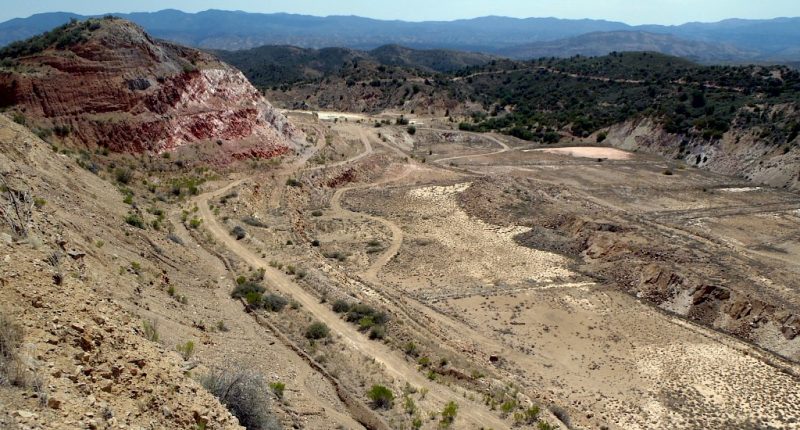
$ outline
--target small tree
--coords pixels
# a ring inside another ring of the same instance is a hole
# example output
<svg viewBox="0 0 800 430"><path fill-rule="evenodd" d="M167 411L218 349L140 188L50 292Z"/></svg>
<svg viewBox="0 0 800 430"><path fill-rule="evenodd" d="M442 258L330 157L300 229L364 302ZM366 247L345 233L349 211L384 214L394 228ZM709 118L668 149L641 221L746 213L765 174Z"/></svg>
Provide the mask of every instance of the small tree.
<svg viewBox="0 0 800 430"><path fill-rule="evenodd" d="M408 134L414 136L416 132L417 131L415 126L411 125L413 126L409 126L407 129Z"/></svg>
<svg viewBox="0 0 800 430"><path fill-rule="evenodd" d="M391 409L393 405L394 395L390 389L382 385L373 385L367 393L367 397L371 400L373 408L380 409Z"/></svg>

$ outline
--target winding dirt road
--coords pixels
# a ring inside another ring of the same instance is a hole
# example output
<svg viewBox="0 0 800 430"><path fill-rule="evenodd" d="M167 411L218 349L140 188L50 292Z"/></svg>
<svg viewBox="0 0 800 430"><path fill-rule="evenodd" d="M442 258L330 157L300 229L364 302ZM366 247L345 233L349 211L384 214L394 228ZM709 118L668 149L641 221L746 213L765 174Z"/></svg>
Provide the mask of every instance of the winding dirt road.
<svg viewBox="0 0 800 430"><path fill-rule="evenodd" d="M270 285L281 293L291 297L301 304L304 309L326 325L348 346L383 365L387 375L400 381L405 381L416 387L427 389L429 398L442 405L454 399L460 406L456 424L457 428L474 428L489 427L495 429L509 429L509 425L481 403L463 398L452 390L426 378L419 372L414 364L409 362L397 352L382 343L370 340L353 326L345 321L329 307L321 303L318 298L298 285L285 273L270 266L267 260L248 248L244 242L238 241L228 233L227 228L218 221L209 206L209 201L220 197L233 188L243 183L247 179L240 179L212 192L205 193L195 197L191 202L197 205L199 216L204 220L203 226L218 242L248 265L263 270ZM381 257L387 261L370 269L376 274L393 256L388 250ZM372 148L362 130L362 137L369 152ZM349 161L362 158L367 155L366 150ZM402 240L400 235L396 245L398 250ZM290 165L297 170L299 163L295 162ZM397 228L401 236L402 232Z"/></svg>

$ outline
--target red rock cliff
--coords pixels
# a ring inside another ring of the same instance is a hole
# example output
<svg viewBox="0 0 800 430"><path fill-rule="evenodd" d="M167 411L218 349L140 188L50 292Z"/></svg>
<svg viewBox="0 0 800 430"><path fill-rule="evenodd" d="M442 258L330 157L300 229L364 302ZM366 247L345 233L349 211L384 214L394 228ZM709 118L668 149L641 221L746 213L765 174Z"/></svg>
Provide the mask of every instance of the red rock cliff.
<svg viewBox="0 0 800 430"><path fill-rule="evenodd" d="M29 40L15 50L7 48L0 72L0 106L13 106L37 126L63 132L69 129L69 140L88 146L99 145L119 152L164 152L189 143L205 140L248 140L257 142L257 153L281 154L292 150L298 133L287 120L268 103L240 72L206 53L153 39L136 25L116 18L69 24L53 31L51 37L43 36Z"/></svg>

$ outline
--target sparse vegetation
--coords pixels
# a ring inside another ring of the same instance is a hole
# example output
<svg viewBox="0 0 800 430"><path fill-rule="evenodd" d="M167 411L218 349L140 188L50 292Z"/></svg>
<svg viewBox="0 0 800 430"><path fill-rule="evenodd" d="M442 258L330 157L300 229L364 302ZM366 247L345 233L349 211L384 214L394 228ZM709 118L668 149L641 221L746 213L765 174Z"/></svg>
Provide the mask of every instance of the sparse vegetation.
<svg viewBox="0 0 800 430"><path fill-rule="evenodd" d="M153 342L159 342L159 334L157 329L157 325L156 321L152 320L144 320L142 323L143 336L147 339Z"/></svg>
<svg viewBox="0 0 800 430"><path fill-rule="evenodd" d="M0 386L11 385L23 385L25 381L25 367L18 354L19 349L23 339L23 331L22 327L6 314L0 310Z"/></svg>
<svg viewBox="0 0 800 430"><path fill-rule="evenodd" d="M279 312L284 309L287 304L289 303L288 299L276 294L271 293L263 296L262 301L265 309L272 312Z"/></svg>
<svg viewBox="0 0 800 430"><path fill-rule="evenodd" d="M357 303L353 304L341 299L333 302L332 309L336 312L344 315L345 320L358 325L359 329L363 332L368 332L369 339L383 339L386 335L386 330L385 325L388 321L388 315L384 312L362 303Z"/></svg>
<svg viewBox="0 0 800 430"><path fill-rule="evenodd" d="M514 419L517 424L522 424L531 425L537 422L541 411L539 407L535 405L525 409L521 412L515 413Z"/></svg>

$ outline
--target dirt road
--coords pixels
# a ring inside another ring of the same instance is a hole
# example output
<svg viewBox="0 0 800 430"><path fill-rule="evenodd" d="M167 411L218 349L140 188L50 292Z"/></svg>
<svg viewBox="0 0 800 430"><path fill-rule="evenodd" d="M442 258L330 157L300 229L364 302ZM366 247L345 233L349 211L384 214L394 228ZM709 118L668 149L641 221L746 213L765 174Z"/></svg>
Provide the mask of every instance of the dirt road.
<svg viewBox="0 0 800 430"><path fill-rule="evenodd" d="M402 381L406 381L414 386L429 389L429 397L442 404L454 399L460 405L458 417L458 427L467 428L491 427L495 429L509 428L507 424L490 411L482 404L461 398L450 390L425 378L414 366L384 344L370 340L353 326L343 320L327 306L320 303L319 299L298 285L286 274L270 266L267 261L259 256L229 234L226 228L219 223L209 206L209 200L219 197L242 181L236 181L218 190L198 196L192 201L197 205L207 231L213 235L217 241L254 268L263 269L270 285L280 292L297 300L303 308L320 321L328 325L341 341L366 356L371 357L383 365L388 375Z"/></svg>

